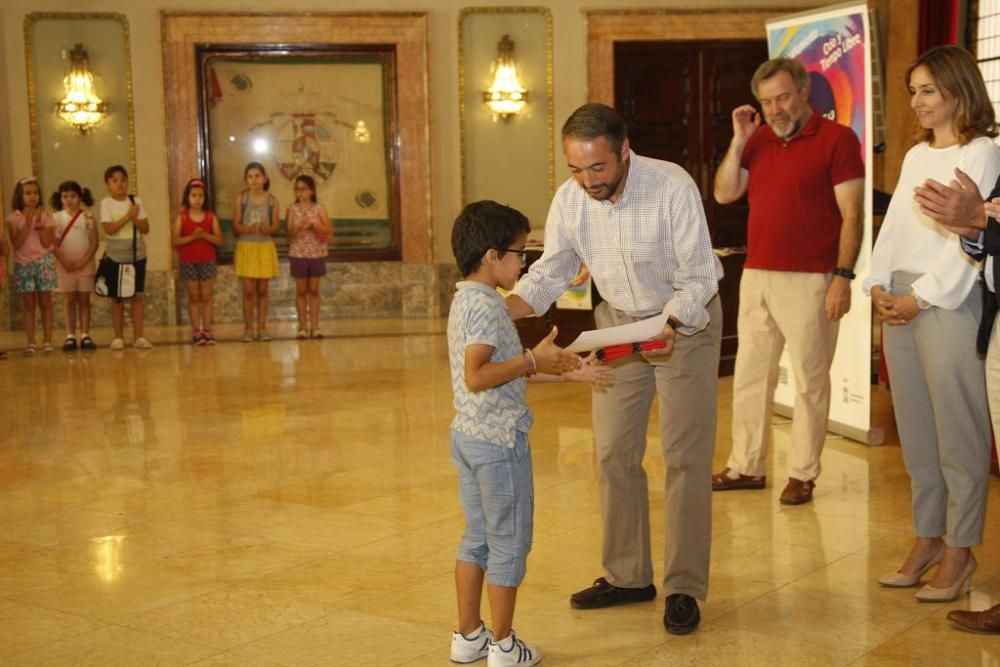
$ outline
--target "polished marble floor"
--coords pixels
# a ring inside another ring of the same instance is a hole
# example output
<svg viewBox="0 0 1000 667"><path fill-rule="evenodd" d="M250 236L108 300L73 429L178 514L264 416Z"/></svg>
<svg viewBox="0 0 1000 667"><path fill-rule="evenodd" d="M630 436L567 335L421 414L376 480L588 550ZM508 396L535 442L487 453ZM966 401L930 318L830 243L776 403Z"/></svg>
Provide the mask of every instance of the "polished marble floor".
<svg viewBox="0 0 1000 667"><path fill-rule="evenodd" d="M0 365L0 665L446 665L454 615L452 568L462 522L446 442L451 410L443 320L329 322L325 340L296 342L289 327L273 342L192 348L181 328L153 329L154 351L12 357ZM983 608L1000 600L1000 528L991 514L972 596L950 605L917 604L911 590L880 590L874 579L897 565L909 545L909 487L883 392L876 393L876 419L888 427L888 445L872 448L830 436L814 503L799 507L779 506L789 425L776 425L775 490L716 494L711 588L699 631L687 637L670 637L661 625L662 601L585 613L570 609L566 597L599 575L599 516L587 388L564 385L534 385L528 393L537 418L532 438L536 476L536 539L515 620L520 634L543 649L546 665L999 665L1000 638L957 632L944 617L950 608ZM653 446L647 459L655 524L662 518L662 463ZM720 429L715 468L721 467L730 448L727 428ZM730 382L722 381L719 400L722 425L728 423ZM0 344L15 352L24 344L17 333L4 333ZM991 504L1000 503L1000 481L992 481ZM654 530L654 548L659 554L664 535ZM218 332L234 341L239 330Z"/></svg>

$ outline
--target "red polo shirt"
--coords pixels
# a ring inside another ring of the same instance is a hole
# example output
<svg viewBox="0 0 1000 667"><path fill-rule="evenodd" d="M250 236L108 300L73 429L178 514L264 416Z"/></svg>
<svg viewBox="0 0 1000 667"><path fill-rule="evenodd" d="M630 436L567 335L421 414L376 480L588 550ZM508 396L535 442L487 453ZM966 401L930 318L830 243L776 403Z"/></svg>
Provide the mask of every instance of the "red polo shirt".
<svg viewBox="0 0 1000 667"><path fill-rule="evenodd" d="M832 188L837 184L865 176L859 141L852 129L822 117L814 110L802 130L789 141L778 138L766 123L758 129L745 146L740 166L749 171L748 199L749 207L747 268L788 271L826 273L835 268L842 220Z"/></svg>

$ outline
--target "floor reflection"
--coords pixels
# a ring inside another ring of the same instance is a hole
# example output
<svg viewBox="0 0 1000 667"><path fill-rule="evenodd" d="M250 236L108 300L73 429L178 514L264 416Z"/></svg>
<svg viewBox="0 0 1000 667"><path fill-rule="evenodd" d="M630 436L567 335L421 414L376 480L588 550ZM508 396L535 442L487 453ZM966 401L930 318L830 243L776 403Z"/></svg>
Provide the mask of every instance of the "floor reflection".
<svg viewBox="0 0 1000 667"><path fill-rule="evenodd" d="M28 665L77 663L247 665L290 664L447 665L447 645L454 622L452 567L462 522L446 440L452 412L443 320L329 322L324 340L297 341L292 326L277 325L275 342L240 344L238 327L218 331L224 342L215 348L192 348L182 327L153 329L154 351L13 357L0 368L0 663ZM1000 540L988 529L972 596L947 606L917 604L911 590L881 590L874 580L896 565L910 543L909 488L884 391L875 390L874 420L887 429L887 445L873 448L831 437L813 504L795 508L777 504L786 469L789 426L777 417L768 490L719 494L714 498L712 580L700 630L689 637L670 637L661 628L662 601L589 614L569 609L567 595L598 577L600 516L587 389L568 385L544 385L528 390L537 421L531 436L536 474L536 539L519 604L517 628L544 649L548 665L786 665L999 664L1000 641L954 631L944 617L954 607L983 608L1000 600ZM653 526L663 525L663 471L652 423L647 458ZM719 397L720 424L715 469L727 457L731 383L723 380ZM7 332L0 344L15 349L19 336ZM656 563L665 537L653 530Z"/></svg>

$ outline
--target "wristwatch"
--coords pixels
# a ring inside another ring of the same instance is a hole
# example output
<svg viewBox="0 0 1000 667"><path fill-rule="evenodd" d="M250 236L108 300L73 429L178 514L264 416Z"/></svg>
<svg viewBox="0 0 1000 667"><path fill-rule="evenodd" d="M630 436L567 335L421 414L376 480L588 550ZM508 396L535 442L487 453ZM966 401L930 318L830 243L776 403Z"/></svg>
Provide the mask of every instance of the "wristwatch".
<svg viewBox="0 0 1000 667"><path fill-rule="evenodd" d="M841 267L836 267L832 273L837 276L843 277L849 280L856 278L856 274L850 269L845 268Z"/></svg>

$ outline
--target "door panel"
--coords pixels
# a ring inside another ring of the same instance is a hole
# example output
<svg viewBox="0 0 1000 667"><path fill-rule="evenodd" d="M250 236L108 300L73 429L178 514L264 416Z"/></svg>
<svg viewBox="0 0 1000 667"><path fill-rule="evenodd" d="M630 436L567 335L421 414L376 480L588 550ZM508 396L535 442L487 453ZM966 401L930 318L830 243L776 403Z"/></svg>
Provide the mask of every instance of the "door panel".
<svg viewBox="0 0 1000 667"><path fill-rule="evenodd" d="M631 147L639 154L677 163L686 169L699 187L714 248L745 248L747 211L746 199L721 207L713 199L714 174L725 154L732 137L731 109L746 103L756 103L750 90L750 82L756 67L767 59L766 40L615 42L615 105L628 122ZM719 287L724 316L721 374L731 374L737 346L738 287L745 255L738 253L724 258L725 276Z"/></svg>

